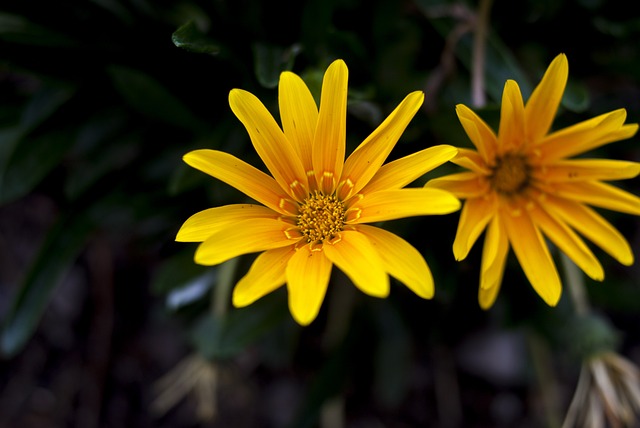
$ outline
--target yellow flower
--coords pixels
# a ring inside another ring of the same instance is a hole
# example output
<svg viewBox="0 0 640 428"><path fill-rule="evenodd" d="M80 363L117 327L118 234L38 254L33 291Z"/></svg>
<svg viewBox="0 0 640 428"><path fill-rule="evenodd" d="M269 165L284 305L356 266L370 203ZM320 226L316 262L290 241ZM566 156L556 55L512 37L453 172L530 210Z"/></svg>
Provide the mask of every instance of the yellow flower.
<svg viewBox="0 0 640 428"><path fill-rule="evenodd" d="M576 231L591 241L624 265L632 265L634 257L628 242L618 231L589 205L640 216L640 198L602 181L633 178L640 173L640 163L600 159L568 158L609 143L632 137L638 129L638 124L624 124L627 112L622 108L557 131L549 132L561 100L568 77L568 64L565 54L555 58L525 106L517 82L508 80L503 93L499 133L495 134L480 117L464 105L458 105L456 111L460 121L476 150L461 149L452 162L469 170L429 181L425 187L444 189L465 200L453 246L454 257L463 260L482 232L486 229L480 275L479 302L483 309L491 307L499 291L508 252L511 246L531 285L547 304L555 307L561 295L561 281L543 235L576 263L589 277L601 281L604 277L602 266Z"/></svg>
<svg viewBox="0 0 640 428"><path fill-rule="evenodd" d="M424 94L419 91L409 94L379 127L345 160L347 85L348 70L344 62L338 59L329 66L324 77L319 110L303 79L290 72L281 73L279 85L279 102L282 130L261 102L252 94L239 89L231 90L229 97L231 109L246 128L255 149L272 175L268 175L230 154L213 150L195 150L183 156L186 163L236 188L263 205L245 204L221 206L200 212L187 219L175 239L184 242L202 242L195 253L195 262L204 265L215 265L242 254L261 252L247 273L235 286L231 300L236 307L245 306L287 283L290 313L299 324L307 325L316 318L326 292L333 264L343 271L359 289L372 296L387 297L390 288L388 274L394 276L422 298L431 298L434 292L433 281L429 268L419 252L403 239L385 230L365 224L417 215L446 214L459 209L461 203L448 192L437 189L402 188L430 170L454 157L458 150L450 146L435 146L381 166L424 100Z"/></svg>

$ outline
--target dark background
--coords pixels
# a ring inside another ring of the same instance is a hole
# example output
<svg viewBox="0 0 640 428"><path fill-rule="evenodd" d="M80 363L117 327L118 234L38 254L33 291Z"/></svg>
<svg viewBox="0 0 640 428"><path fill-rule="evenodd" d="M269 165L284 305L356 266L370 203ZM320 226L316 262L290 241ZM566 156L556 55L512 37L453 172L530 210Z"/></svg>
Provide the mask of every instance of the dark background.
<svg viewBox="0 0 640 428"><path fill-rule="evenodd" d="M581 359L598 349L609 348L640 364L640 270L622 266L594 247L607 273L603 284L585 280L593 312L588 320L577 318L566 289L558 307L549 309L533 290L511 254L498 302L486 313L476 304L481 249L475 247L466 261L455 262L451 250L459 214L399 220L384 226L406 238L423 253L436 278L436 298L425 302L395 282L388 300L370 298L357 291L337 270L317 321L303 329L291 321L284 288L244 309L230 308L220 281L236 281L250 265L251 254L223 267L203 268L191 262L196 245L173 242L180 225L194 212L241 200L241 193L182 164L181 155L197 147L226 150L262 168L243 127L228 108L228 90L238 87L256 94L277 118L277 78L282 69L300 74L317 96L325 68L338 57L349 66L348 153L411 91L425 89L426 101L392 153L390 160L435 144L470 145L454 113L457 102L471 106L469 65L477 3L450 1L192 1L105 0L63 1L6 1L0 8L0 397L0 427L340 427L333 415L350 427L559 427L576 385ZM569 82L555 129L619 108L627 108L629 123L637 123L640 110L640 16L628 13L628 2L592 0L494 1L491 7L486 70L487 106L476 110L495 127L504 80L516 78L526 98L556 54L566 52L570 66ZM594 151L593 156L640 161L638 136ZM605 215L628 239L639 258L640 236L638 218L606 211ZM455 170L445 164L417 183ZM638 179L618 184L638 195ZM158 381L168 373L175 374L165 383Z"/></svg>

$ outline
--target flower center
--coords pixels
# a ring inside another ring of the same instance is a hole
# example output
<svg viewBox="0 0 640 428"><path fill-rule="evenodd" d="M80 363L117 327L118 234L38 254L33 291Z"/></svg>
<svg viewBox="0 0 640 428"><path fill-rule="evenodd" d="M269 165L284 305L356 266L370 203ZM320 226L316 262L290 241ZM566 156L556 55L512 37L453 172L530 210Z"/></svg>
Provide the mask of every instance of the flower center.
<svg viewBox="0 0 640 428"><path fill-rule="evenodd" d="M510 195L521 192L529 185L531 169L526 160L524 155L513 153L507 153L502 156L497 158L495 166L492 169L492 173L489 177L492 188L496 191L503 194Z"/></svg>
<svg viewBox="0 0 640 428"><path fill-rule="evenodd" d="M323 242L324 240L333 238L335 234L339 232L343 229L345 216L345 208L342 202L334 195L327 196L320 192L316 191L307 197L299 208L299 213L297 216L297 225L300 229L300 232L307 238L307 242Z"/></svg>

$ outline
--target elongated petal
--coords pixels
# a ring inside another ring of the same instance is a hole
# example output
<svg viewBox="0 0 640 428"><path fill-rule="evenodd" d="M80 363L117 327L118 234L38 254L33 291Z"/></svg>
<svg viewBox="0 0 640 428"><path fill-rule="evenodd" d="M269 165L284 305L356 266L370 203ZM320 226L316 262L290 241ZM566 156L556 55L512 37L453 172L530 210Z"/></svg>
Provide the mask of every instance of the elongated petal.
<svg viewBox="0 0 640 428"><path fill-rule="evenodd" d="M292 245L286 247L269 250L262 253L256 258L248 272L236 285L233 291L232 298L232 302L235 307L243 307L249 305L265 295L270 293L286 283L286 278L285 273L288 262L295 252Z"/></svg>
<svg viewBox="0 0 640 428"><path fill-rule="evenodd" d="M473 198L466 201L462 209L455 239L453 246L453 251L455 258L459 261L465 259L468 253L476 241L491 219L496 215L497 207L493 198Z"/></svg>
<svg viewBox="0 0 640 428"><path fill-rule="evenodd" d="M256 218L248 220L241 220L231 227L226 228L212 235L198 247L195 256L195 262L204 265L216 265L237 256L286 246L295 244L295 240L288 239L287 232L291 225L282 221L265 218Z"/></svg>
<svg viewBox="0 0 640 428"><path fill-rule="evenodd" d="M203 149L187 153L183 158L187 164L228 184L255 200L278 212L285 214L296 214L297 206L286 194L273 178L238 158L227 153L213 150Z"/></svg>
<svg viewBox="0 0 640 428"><path fill-rule="evenodd" d="M314 138L313 153L313 163L317 181L321 190L328 194L332 193L341 175L344 161L346 140L346 116L347 94L348 70L345 63L341 60L336 60L328 67L323 80L318 122Z"/></svg>
<svg viewBox="0 0 640 428"><path fill-rule="evenodd" d="M456 112L461 123L471 141L474 145L485 162L493 160L498 146L497 137L492 129L474 112L463 104L456 105Z"/></svg>
<svg viewBox="0 0 640 428"><path fill-rule="evenodd" d="M434 293L434 284L431 272L427 264L421 254L411 245L403 239L392 233L380 228L364 225L360 225L356 228L367 237L378 251L386 271L405 285L420 297L427 299L433 298Z"/></svg>
<svg viewBox="0 0 640 428"><path fill-rule="evenodd" d="M539 230L535 227L526 210L521 210L519 216L513 216L507 213L503 216L510 243L525 274L536 291L548 305L553 306L557 304L561 294L561 282L555 265L545 242Z"/></svg>
<svg viewBox="0 0 640 428"><path fill-rule="evenodd" d="M424 93L419 90L408 95L388 117L379 125L377 129L364 140L348 158L345 163L339 187L339 194L343 200L359 191L368 183L384 162L424 100Z"/></svg>
<svg viewBox="0 0 640 428"><path fill-rule="evenodd" d="M360 210L358 218L353 220L351 224L368 223L421 215L447 214L460 209L460 201L448 192L439 189L423 188L406 188L397 190L385 190L366 195L352 207L353 211Z"/></svg>
<svg viewBox="0 0 640 428"><path fill-rule="evenodd" d="M473 172L464 172L460 173L452 174L443 177L429 180L424 187L441 189L450 192L455 196L462 199L482 197L490 192L490 185L487 179Z"/></svg>
<svg viewBox="0 0 640 428"><path fill-rule="evenodd" d="M535 174L535 179L551 182L583 181L588 180L617 180L633 178L640 174L640 163L616 160L594 159L573 159L559 161L540 169Z"/></svg>
<svg viewBox="0 0 640 428"><path fill-rule="evenodd" d="M469 149L458 148L458 154L451 161L451 162L464 168L466 168L476 173L483 175L488 175L492 172L484 160L477 151Z"/></svg>
<svg viewBox="0 0 640 428"><path fill-rule="evenodd" d="M176 241L181 242L202 242L208 238L213 234L223 229L234 225L237 221L256 218L266 218L277 219L279 214L264 206L248 204L237 204L211 208L197 213L191 216L182 226L177 234Z"/></svg>
<svg viewBox="0 0 640 428"><path fill-rule="evenodd" d="M626 191L605 183L593 181L583 182L559 183L554 186L556 195L569 199L612 210L636 215L640 215L640 198Z"/></svg>
<svg viewBox="0 0 640 428"><path fill-rule="evenodd" d="M289 308L293 317L299 324L304 326L309 324L316 318L326 294L332 268L332 264L322 251L311 251L310 246L306 245L298 249L288 262L286 270L286 275L288 294Z"/></svg>
<svg viewBox="0 0 640 428"><path fill-rule="evenodd" d="M246 128L255 149L275 179L288 194L301 200L306 196L308 189L307 177L301 160L291 144L277 124L273 117L259 99L250 93L239 89L233 89L229 95L229 102L232 110Z"/></svg>
<svg viewBox="0 0 640 428"><path fill-rule="evenodd" d="M389 278L384 268L384 263L377 249L365 235L355 230L341 231L341 240L333 244L324 243L322 251L339 269L343 271L360 290L369 295L376 297L387 297L390 290Z"/></svg>
<svg viewBox="0 0 640 428"><path fill-rule="evenodd" d="M501 109L501 115L499 132L498 137L498 144L500 153L510 152L521 147L525 141L525 130L524 105L521 93L518 84L512 80L508 80L505 84L503 94Z"/></svg>
<svg viewBox="0 0 640 428"><path fill-rule="evenodd" d="M451 146L445 145L439 145L428 148L391 162L382 166L361 192L366 193L372 193L381 190L399 189L411 183L428 172L450 160L456 155L457 149Z"/></svg>
<svg viewBox="0 0 640 428"><path fill-rule="evenodd" d="M619 262L624 265L631 266L634 261L634 255L629 244L622 234L599 214L592 209L580 203L550 196L545 201L545 207L551 212L555 213L561 218L570 226L597 245Z"/></svg>
<svg viewBox="0 0 640 428"><path fill-rule="evenodd" d="M509 246L508 234L499 215L492 218L487 228L484 241L481 265L480 286L480 292L479 296L480 306L484 309L488 309L494 302L501 285L507 258Z"/></svg>
<svg viewBox="0 0 640 428"><path fill-rule="evenodd" d="M313 97L303 80L295 74L290 72L283 72L280 77L279 84L279 104L280 112L284 133L293 146L302 161L305 171L309 171L313 170L312 156L312 149L314 137L318 120L318 110Z"/></svg>
<svg viewBox="0 0 640 428"><path fill-rule="evenodd" d="M632 137L636 132L638 128L637 124L625 125L626 112L623 108L596 117L552 133L542 139L536 150L539 154L539 162L546 163L559 159L576 155L609 143Z"/></svg>
<svg viewBox="0 0 640 428"><path fill-rule="evenodd" d="M568 62L565 54L560 54L552 61L539 84L534 90L527 103L525 109L525 118L527 126L527 136L530 142L534 142L539 140L549 132L562 98L568 78Z"/></svg>
<svg viewBox="0 0 640 428"><path fill-rule="evenodd" d="M543 206L539 205L534 209L530 210L531 217L534 222L550 240L590 277L595 280L600 281L604 280L604 271L600 263L582 239L559 218L554 218L554 210L546 211Z"/></svg>
<svg viewBox="0 0 640 428"><path fill-rule="evenodd" d="M483 254L481 264L480 285L478 293L478 299L480 307L485 310L489 309L494 303L500 290L506 263L509 247L507 234L501 220L496 216L491 221L487 229L483 249Z"/></svg>

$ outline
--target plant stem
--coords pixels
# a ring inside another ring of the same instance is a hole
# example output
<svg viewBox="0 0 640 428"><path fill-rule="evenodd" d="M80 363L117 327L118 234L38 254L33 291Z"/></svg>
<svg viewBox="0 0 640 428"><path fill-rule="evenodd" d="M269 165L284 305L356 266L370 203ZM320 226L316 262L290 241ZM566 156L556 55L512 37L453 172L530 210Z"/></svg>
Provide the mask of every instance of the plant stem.
<svg viewBox="0 0 640 428"><path fill-rule="evenodd" d="M565 280L572 298L577 315L586 315L590 311L588 299L585 289L584 279L582 273L576 265L565 254L561 252L561 258L566 277Z"/></svg>
<svg viewBox="0 0 640 428"><path fill-rule="evenodd" d="M486 104L485 85L484 86L485 66L486 40L489 24L489 13L491 8L492 0L480 0L476 21L473 45L472 62L472 102L475 107L482 107Z"/></svg>

